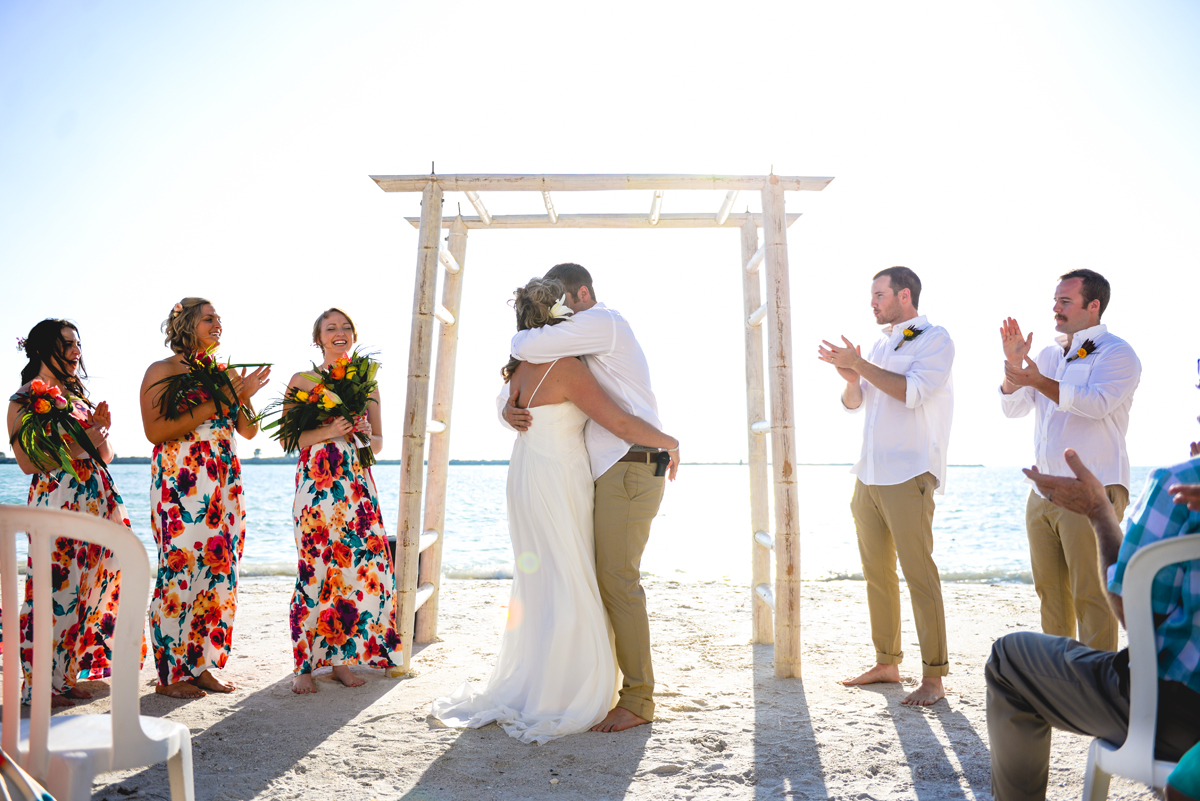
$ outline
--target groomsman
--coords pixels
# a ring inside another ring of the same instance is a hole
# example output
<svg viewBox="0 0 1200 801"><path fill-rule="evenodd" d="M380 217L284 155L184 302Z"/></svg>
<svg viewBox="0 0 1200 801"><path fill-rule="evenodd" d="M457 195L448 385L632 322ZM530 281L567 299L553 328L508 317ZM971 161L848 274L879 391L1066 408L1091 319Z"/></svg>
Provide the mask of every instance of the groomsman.
<svg viewBox="0 0 1200 801"><path fill-rule="evenodd" d="M952 366L955 347L947 331L917 312L922 283L910 268L892 267L875 274L871 289L871 308L884 333L864 359L860 349L843 336L844 348L823 341L818 358L835 366L846 383L840 400L848 412L866 411L861 458L851 471L857 476L851 505L864 572L876 665L842 684L848 686L901 680L898 665L902 660L899 583L896 571L897 556L910 592L922 658L922 683L901 703L929 706L945 696L942 679L949 671L945 621L939 574L932 557L934 496L943 492L947 463L947 448L953 410Z"/></svg>
<svg viewBox="0 0 1200 801"><path fill-rule="evenodd" d="M1119 522L1129 502L1130 466L1125 440L1133 397L1140 380L1141 365L1132 348L1099 322L1110 300L1110 282L1090 269L1077 269L1060 276L1052 308L1059 337L1031 360L1032 332L1025 338L1013 317L1004 321L1000 330L1005 360L1005 379L999 390L1004 415L1015 419L1036 410L1034 437L1036 466L1041 473L1056 476L1073 476L1062 455L1068 447L1078 453L1084 464L1102 482ZM1027 500L1026 520L1034 584L1041 603L1042 631L1047 634L1077 639L1092 649L1114 651L1118 643L1118 623L1110 607L1100 572L1095 536L1087 518L1050 503L1035 484Z"/></svg>

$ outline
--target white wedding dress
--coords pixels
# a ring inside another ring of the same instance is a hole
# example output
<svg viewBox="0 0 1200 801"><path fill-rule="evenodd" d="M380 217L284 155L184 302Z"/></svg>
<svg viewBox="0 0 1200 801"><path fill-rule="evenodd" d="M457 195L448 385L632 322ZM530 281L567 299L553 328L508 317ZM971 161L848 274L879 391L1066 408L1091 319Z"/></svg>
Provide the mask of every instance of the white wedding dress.
<svg viewBox="0 0 1200 801"><path fill-rule="evenodd" d="M433 716L449 726L477 728L494 721L517 740L540 743L586 730L602 720L616 699L617 670L609 624L596 581L593 524L594 487L582 431L588 418L572 403L565 402L530 408L533 424L517 438L509 465L507 493L510 532L514 553L514 574L508 619L494 670L484 686L468 683L433 703Z"/></svg>

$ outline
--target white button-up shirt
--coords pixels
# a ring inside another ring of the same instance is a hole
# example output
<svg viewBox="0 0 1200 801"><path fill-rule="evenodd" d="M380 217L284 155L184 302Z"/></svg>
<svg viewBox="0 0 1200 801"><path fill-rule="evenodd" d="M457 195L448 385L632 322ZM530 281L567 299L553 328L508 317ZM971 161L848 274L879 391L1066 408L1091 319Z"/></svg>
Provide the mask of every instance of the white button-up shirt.
<svg viewBox="0 0 1200 801"><path fill-rule="evenodd" d="M943 494L947 468L947 450L953 412L952 366L955 352L954 344L945 328L928 324L926 316L922 315L908 321L885 327L882 335L869 352L868 361L885 370L906 376L906 397L903 403L860 378L863 400L859 407L847 411L865 411L863 444L860 460L850 469L865 485L896 485L929 471L936 479L936 494ZM907 343L902 340L905 328L921 329L921 333Z"/></svg>
<svg viewBox="0 0 1200 801"><path fill-rule="evenodd" d="M598 303L591 308L577 313L564 323L519 331L511 341L511 353L517 359L535 364L547 363L560 358L580 355L600 385L619 407L658 428L662 428L651 383L648 362L627 321L616 311ZM585 429L585 439L594 478L599 478L630 450L631 445L589 419ZM496 400L501 414L510 394L507 385Z"/></svg>
<svg viewBox="0 0 1200 801"><path fill-rule="evenodd" d="M1003 413L1010 418L1023 417L1036 408L1036 421L1034 434L1036 465L1041 472L1059 476L1074 476L1063 457L1065 448L1072 448L1103 484L1130 487L1130 466L1125 440L1134 393L1140 381L1141 365L1130 345L1112 334L1102 324L1077 332L1070 338L1065 334L1055 338L1058 344L1044 348L1035 360L1041 373L1059 382L1059 400L1057 404L1032 387L1022 387L1007 396L1000 390ZM1068 360L1090 340L1096 345L1094 351L1085 357ZM1070 351L1063 353L1069 343Z"/></svg>

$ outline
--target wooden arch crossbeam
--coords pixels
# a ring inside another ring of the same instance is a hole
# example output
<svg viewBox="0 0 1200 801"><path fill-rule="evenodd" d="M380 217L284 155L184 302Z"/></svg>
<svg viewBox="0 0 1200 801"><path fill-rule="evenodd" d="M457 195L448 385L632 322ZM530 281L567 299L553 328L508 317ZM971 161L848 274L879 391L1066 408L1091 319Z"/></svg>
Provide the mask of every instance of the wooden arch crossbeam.
<svg viewBox="0 0 1200 801"><path fill-rule="evenodd" d="M784 213L785 191L821 191L834 179L827 177L634 174L622 175L579 175L434 174L369 176L384 192L421 192L421 217L405 219L419 230L405 410L397 539L395 608L404 659L395 676L410 670L413 642L431 642L436 638L458 317L468 229L611 228L738 228L741 234L746 343L747 404L751 486L751 543L754 577L751 589L755 642L775 643L775 676L800 677L800 598L799 507L796 485L789 276L786 230L800 215ZM556 191L625 191L651 190L655 195L648 214L557 214L550 193ZM490 215L478 193L490 191L540 191L546 208L546 215ZM662 195L665 190L712 190L726 193L715 213L661 214ZM479 216L442 218L443 192L463 191ZM766 435L771 437L776 527L774 537L768 531ZM760 191L763 213L730 213L738 192ZM771 419L766 421L762 340L764 326L768 334ZM433 409L428 408L434 319L440 323ZM441 304L435 301L438 262L446 267ZM422 491L426 434L432 434L428 458L428 492ZM760 299L759 266L766 264L766 299ZM770 551L778 557L773 590L770 581ZM448 253L440 250L441 229L449 228ZM757 229L762 227L764 241L760 248Z"/></svg>

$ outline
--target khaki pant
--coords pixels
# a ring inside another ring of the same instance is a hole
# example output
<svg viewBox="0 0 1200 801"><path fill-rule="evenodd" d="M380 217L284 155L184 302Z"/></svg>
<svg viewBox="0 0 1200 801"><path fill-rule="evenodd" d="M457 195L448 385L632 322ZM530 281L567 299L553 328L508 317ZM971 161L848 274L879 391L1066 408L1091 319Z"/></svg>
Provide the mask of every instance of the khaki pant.
<svg viewBox="0 0 1200 801"><path fill-rule="evenodd" d="M897 485L866 485L857 480L851 504L866 585L872 637L878 664L899 664L902 660L900 595L896 564L898 558L910 593L921 651L923 676L945 676L949 671L945 619L938 570L932 558L933 543L932 530L935 478L928 472Z"/></svg>
<svg viewBox="0 0 1200 801"><path fill-rule="evenodd" d="M619 462L595 481L595 535L596 565L599 590L614 631L617 662L623 676L617 705L646 720L653 719L654 709L653 692L654 685L648 617L644 591L640 583L640 561L649 536L651 523L657 512L663 496L666 478L654 476L655 466L628 462Z"/></svg>
<svg viewBox="0 0 1200 801"><path fill-rule="evenodd" d="M1092 649L1115 651L1118 643L1118 624L1107 600L1106 579L1100 573L1096 537L1086 516L1064 510L1031 491L1027 502L1026 517L1033 581L1041 603L1041 623L1043 632L1050 635L1076 638ZM1129 502L1129 491L1120 485L1108 485L1105 490L1120 520Z"/></svg>
<svg viewBox="0 0 1200 801"><path fill-rule="evenodd" d="M991 790L996 801L1042 801L1047 795L1052 727L1123 744L1128 729L1129 701L1127 654L1091 649L1072 639L1021 631L996 640L985 668L987 719L991 757ZM1183 684L1159 679L1156 748L1156 758L1177 761L1200 737L1200 696Z"/></svg>

